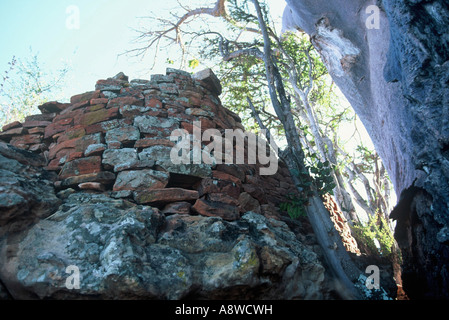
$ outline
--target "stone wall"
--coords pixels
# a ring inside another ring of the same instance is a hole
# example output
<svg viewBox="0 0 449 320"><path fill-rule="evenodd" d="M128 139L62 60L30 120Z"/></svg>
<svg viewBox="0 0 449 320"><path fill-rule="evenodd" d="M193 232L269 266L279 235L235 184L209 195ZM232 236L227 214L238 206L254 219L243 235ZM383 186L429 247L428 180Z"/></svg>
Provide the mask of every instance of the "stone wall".
<svg viewBox="0 0 449 320"><path fill-rule="evenodd" d="M279 204L294 188L286 168L280 163L275 175L263 176L259 174L260 164L174 165L168 157L175 143L168 138L177 127L193 133L195 121L200 122L202 131L212 127L224 134L226 129L242 129L239 117L222 106L218 97L221 91L219 82L209 70L193 75L169 68L166 75L155 75L149 80L129 80L123 74L97 82L95 90L72 97L70 103L49 102L39 107L43 114L30 116L23 122L6 125L0 135L0 241L0 299L311 299L327 299L339 296L322 263L321 252L307 220L291 220L278 211ZM79 287L67 286L68 270L79 270Z"/></svg>
<svg viewBox="0 0 449 320"><path fill-rule="evenodd" d="M167 69L166 75L153 75L150 80L129 80L122 72L113 78L97 81L94 91L73 96L69 103L49 102L39 107L42 114L28 116L23 123L15 122L4 126L0 139L18 148L44 155L46 160L45 169L59 174L54 184L62 196L81 190L88 190L108 193L111 197L128 199L139 204L147 204L160 209L167 214L197 214L222 217L227 220L237 220L243 212L251 211L271 217L278 216L278 205L288 193L295 191L287 169L281 164L276 174L269 176L258 175L260 165L244 165L226 164L210 165L202 164L174 165L170 159L170 152L176 144L169 137L175 129L185 129L192 134L194 122L200 123L202 131L212 128L217 129L224 135L226 129L244 129L238 116L222 106L219 98L221 87L217 77L208 69L194 75L174 69Z"/></svg>
<svg viewBox="0 0 449 320"><path fill-rule="evenodd" d="M288 170L281 161L274 175L260 175L261 163L248 164L249 147L235 142L233 164L174 164L170 156L176 142L170 139L174 129L184 129L190 134L215 128L220 136L226 137L226 130L243 130L240 118L222 106L219 97L221 90L220 82L209 69L193 75L179 70L167 69L166 75L153 75L150 80L129 80L123 73L96 83L95 90L74 96L69 103L50 102L38 107L43 114L28 116L23 123L16 122L4 126L0 138L0 221L0 297L19 299L61 299L84 298L121 299L326 299L344 296L334 285L324 266L322 254L307 218L292 220L278 208L295 189ZM327 196L325 203L348 251L356 254L360 252L347 224L332 198ZM67 266L76 266L82 274L82 284L79 290L68 289L65 283ZM243 147L244 164L236 164L235 157Z"/></svg>

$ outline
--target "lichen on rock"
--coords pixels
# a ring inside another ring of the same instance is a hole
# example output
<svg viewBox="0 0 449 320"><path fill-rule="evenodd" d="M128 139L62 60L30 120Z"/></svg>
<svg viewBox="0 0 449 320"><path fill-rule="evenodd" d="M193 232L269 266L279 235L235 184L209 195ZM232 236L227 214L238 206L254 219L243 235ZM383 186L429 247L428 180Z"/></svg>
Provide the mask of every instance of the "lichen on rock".
<svg viewBox="0 0 449 320"><path fill-rule="evenodd" d="M14 123L4 127L4 134L0 134L0 192L0 296L17 299L172 299L192 298L203 299L317 299L325 297L332 291L315 246L303 242L304 236L295 235L283 219L288 219L277 208L286 196L276 188L295 190L287 168L282 163L275 174L269 177L259 175L260 164L174 163L169 155L176 144L169 139L173 130L182 128L192 134L194 121L223 135L226 129L242 129L239 117L222 106L218 96L222 89L210 69L194 77L180 70L167 69L167 75L157 75L148 80L129 81L124 75L98 81L94 91L74 96L69 104L49 103L41 108L45 115L28 117L24 123ZM79 270L78 287L74 289L68 281ZM28 131L33 128L44 134L28 137Z"/></svg>

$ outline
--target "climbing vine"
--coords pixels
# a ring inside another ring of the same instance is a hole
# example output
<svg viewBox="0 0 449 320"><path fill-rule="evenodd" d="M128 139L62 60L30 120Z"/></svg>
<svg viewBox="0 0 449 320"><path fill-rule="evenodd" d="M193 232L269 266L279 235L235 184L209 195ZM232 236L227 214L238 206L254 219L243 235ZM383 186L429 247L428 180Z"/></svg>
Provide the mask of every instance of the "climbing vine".
<svg viewBox="0 0 449 320"><path fill-rule="evenodd" d="M325 194L329 194L333 195L333 191L335 187L335 184L331 174L333 170L332 165L327 161L319 161L316 154L309 154L307 157L308 163L304 172L296 171L292 173L297 177L300 182L300 187L304 190L300 195L289 193L286 197L286 201L280 204L280 209L288 214L292 219L296 219L302 216L307 216L304 208L307 204L307 199L311 196L310 192L312 184L314 184L320 196L324 196Z"/></svg>

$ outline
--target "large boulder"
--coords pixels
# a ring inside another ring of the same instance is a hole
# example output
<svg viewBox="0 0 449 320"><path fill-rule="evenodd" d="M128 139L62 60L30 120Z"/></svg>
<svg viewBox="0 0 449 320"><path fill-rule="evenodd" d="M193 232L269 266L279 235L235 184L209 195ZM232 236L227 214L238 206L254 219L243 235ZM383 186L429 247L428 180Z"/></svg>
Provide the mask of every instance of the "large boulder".
<svg viewBox="0 0 449 320"><path fill-rule="evenodd" d="M284 222L273 220L249 211L238 221L228 222L220 218L185 215L164 216L158 209L134 204L125 200L115 200L103 194L76 193L69 196L53 215L39 222L26 232L16 234L22 239L12 247L6 238L0 241L0 254L9 258L0 260L0 276L12 297L16 299L56 299L79 298L126 299L171 299L194 298L221 299L229 298L282 299L320 299L325 293L325 271L316 254L295 235ZM73 286L76 282L74 270L79 272L79 288Z"/></svg>

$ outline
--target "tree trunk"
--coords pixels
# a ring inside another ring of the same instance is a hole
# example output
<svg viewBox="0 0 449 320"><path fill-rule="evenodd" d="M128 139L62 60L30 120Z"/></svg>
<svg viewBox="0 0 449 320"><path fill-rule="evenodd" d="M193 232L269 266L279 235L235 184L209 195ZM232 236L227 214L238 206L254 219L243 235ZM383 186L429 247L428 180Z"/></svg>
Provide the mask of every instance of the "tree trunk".
<svg viewBox="0 0 449 320"><path fill-rule="evenodd" d="M396 237L403 254L403 283L406 293L412 298L449 298L449 93L449 3L444 0L418 0L414 1L390 0L377 1L373 0L286 0L288 5L284 14L284 29L299 28L311 35L312 42L320 53L333 79L347 98L364 124L374 144L388 171L400 200L391 217L397 219Z"/></svg>
<svg viewBox="0 0 449 320"><path fill-rule="evenodd" d="M344 298L352 299L363 298L354 285L354 284L361 272L350 258L346 250L343 245L342 240L330 218L330 215L323 203L316 190L312 189L313 195L307 199L309 203L306 209L307 215L317 238L318 242L323 250L323 254L330 269L339 285L340 292ZM299 190L301 191L302 187L300 182L294 171L305 172L304 155L296 127L291 110L290 102L287 97L281 76L277 67L273 60L273 55L267 29L258 0L253 0L264 40L264 59L269 92L274 109L278 117L284 126L288 143L288 148L284 156L293 179Z"/></svg>

